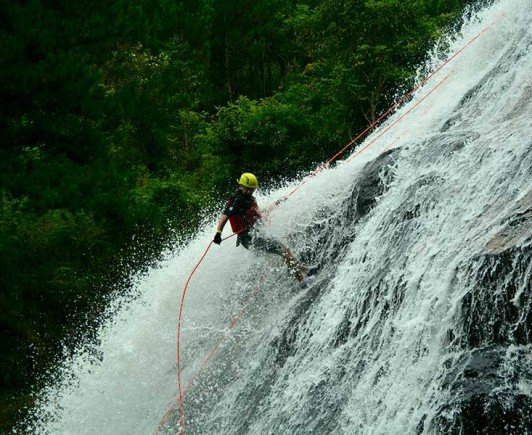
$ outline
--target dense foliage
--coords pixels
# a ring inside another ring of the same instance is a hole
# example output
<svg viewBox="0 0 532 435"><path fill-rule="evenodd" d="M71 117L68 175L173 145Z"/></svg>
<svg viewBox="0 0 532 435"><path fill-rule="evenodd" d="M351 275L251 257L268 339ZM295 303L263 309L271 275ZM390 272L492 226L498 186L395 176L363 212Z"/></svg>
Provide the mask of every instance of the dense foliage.
<svg viewBox="0 0 532 435"><path fill-rule="evenodd" d="M127 290L129 274L153 261L167 242L193 232L204 210L216 202L241 171L252 171L264 180L306 169L333 154L391 104L394 89L408 82L435 38L460 15L464 0L228 0L220 3L213 0L142 0L90 1L20 0L0 4L0 130L0 250L1 404L0 427L10 428L17 409L32 404L28 389L65 343L69 349L80 336L87 336L112 292Z"/></svg>

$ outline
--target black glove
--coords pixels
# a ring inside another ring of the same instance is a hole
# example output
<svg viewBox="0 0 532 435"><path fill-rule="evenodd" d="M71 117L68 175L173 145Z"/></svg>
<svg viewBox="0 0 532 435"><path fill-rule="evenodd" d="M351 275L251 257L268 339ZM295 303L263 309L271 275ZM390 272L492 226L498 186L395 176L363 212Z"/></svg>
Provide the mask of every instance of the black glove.
<svg viewBox="0 0 532 435"><path fill-rule="evenodd" d="M220 245L222 241L222 234L219 232L217 232L215 236L213 242L219 245Z"/></svg>

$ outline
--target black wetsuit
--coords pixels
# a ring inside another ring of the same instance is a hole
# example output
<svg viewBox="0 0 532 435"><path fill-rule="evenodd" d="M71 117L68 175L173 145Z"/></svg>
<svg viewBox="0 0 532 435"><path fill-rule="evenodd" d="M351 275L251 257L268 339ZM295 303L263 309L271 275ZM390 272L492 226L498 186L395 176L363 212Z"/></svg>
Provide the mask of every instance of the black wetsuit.
<svg viewBox="0 0 532 435"><path fill-rule="evenodd" d="M284 249L281 243L254 230L255 225L261 218L255 199L252 195L245 195L239 190L228 200L223 214L228 216L234 233L238 233L237 238L237 246L241 245L248 249L252 247L267 252L282 255Z"/></svg>

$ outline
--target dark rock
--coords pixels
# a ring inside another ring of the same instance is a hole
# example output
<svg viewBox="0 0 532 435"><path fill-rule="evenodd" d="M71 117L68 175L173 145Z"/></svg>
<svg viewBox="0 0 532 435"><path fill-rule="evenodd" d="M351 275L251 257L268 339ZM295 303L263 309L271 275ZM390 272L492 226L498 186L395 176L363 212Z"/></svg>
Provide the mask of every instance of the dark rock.
<svg viewBox="0 0 532 435"><path fill-rule="evenodd" d="M532 192L518 202L503 221L503 228L486 246L485 252L469 263L466 270L456 272L470 281L463 286L473 289L462 298L460 314L454 319L454 329L448 333L449 347L456 355L461 355L457 362L448 361L447 374L442 386L449 400L441 406L437 416L430 424L429 433L485 434L489 433L526 434L532 430L532 397L529 392L532 381L532 360L531 356L532 332L532 244ZM425 417L417 427L420 432L427 431Z"/></svg>
<svg viewBox="0 0 532 435"><path fill-rule="evenodd" d="M368 214L371 209L375 206L377 200L385 191L385 186L382 180L391 177L391 168L395 161L396 154L399 149L397 148L388 151L366 165L363 170L359 182L355 184L355 187L352 192L352 202L359 218L363 217Z"/></svg>
<svg viewBox="0 0 532 435"><path fill-rule="evenodd" d="M532 428L532 400L527 391L521 390L521 385L529 385L532 378L532 365L528 348L515 348L511 350L499 347L474 350L455 364L445 379L443 388L448 390L451 400L443 406L427 432L431 433L448 434L525 434ZM424 428L424 420L417 429L421 432Z"/></svg>

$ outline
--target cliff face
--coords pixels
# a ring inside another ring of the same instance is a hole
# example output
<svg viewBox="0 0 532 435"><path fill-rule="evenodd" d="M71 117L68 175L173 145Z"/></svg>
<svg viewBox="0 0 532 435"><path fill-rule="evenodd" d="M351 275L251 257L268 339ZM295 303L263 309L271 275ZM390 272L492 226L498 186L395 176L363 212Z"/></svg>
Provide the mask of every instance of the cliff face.
<svg viewBox="0 0 532 435"><path fill-rule="evenodd" d="M476 258L465 275L471 277L473 290L462 297L460 314L455 320L455 328L449 330L449 348L456 351L460 356L446 361L449 371L442 385L447 391L449 402L441 408L437 423L438 431L450 433L500 433L517 434L524 433L532 427L532 400L528 386L532 384L532 359L531 354L532 332L532 192L528 192L502 219L504 227L486 244L485 253Z"/></svg>

